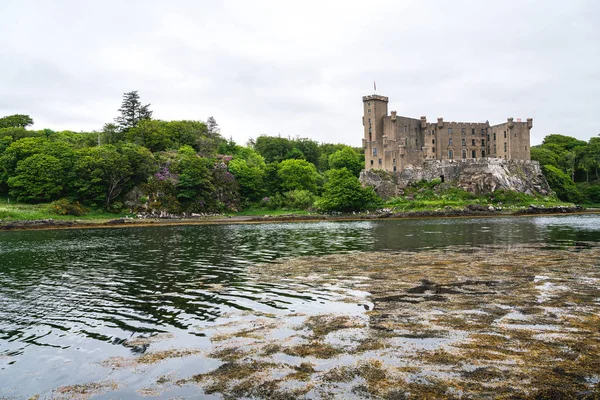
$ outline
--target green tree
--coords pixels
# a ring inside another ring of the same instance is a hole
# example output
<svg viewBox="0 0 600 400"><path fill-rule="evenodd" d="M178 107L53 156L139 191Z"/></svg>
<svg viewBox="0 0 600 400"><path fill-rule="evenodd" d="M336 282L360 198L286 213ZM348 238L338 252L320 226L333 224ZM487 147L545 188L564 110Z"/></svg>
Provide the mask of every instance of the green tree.
<svg viewBox="0 0 600 400"><path fill-rule="evenodd" d="M264 193L264 186L265 166L263 161L262 165L253 165L243 158L234 158L229 162L228 169L234 176L239 186L240 194L243 200L251 202L260 200Z"/></svg>
<svg viewBox="0 0 600 400"><path fill-rule="evenodd" d="M559 169L558 154L548 148L542 147L531 147L530 152L531 160L538 161L542 165L551 165Z"/></svg>
<svg viewBox="0 0 600 400"><path fill-rule="evenodd" d="M21 114L16 114L14 115L7 116L0 118L0 128L25 128L33 124L34 122L30 116Z"/></svg>
<svg viewBox="0 0 600 400"><path fill-rule="evenodd" d="M138 90L124 93L121 107L118 111L122 114L118 117L114 119L121 131L126 131L138 125L140 121L152 119L152 112L149 108L151 104L142 105L139 97Z"/></svg>
<svg viewBox="0 0 600 400"><path fill-rule="evenodd" d="M305 160L289 159L281 162L278 167L278 175L281 180L281 187L282 191L302 190L307 190L313 193L316 193L318 188L318 184L321 178L314 165Z"/></svg>
<svg viewBox="0 0 600 400"><path fill-rule="evenodd" d="M288 138L274 137L261 135L256 140L254 146L254 150L264 157L265 161L269 163L274 162L279 162L284 160L293 147L291 142Z"/></svg>
<svg viewBox="0 0 600 400"><path fill-rule="evenodd" d="M212 138L217 138L221 136L220 133L220 128L218 124L213 116L211 116L207 119L206 123L207 131L208 136Z"/></svg>
<svg viewBox="0 0 600 400"><path fill-rule="evenodd" d="M214 204L211 194L215 189L211 181L211 175L210 168L213 165L209 159L199 157L191 146L184 146L178 150L177 159L174 170L179 176L179 180L177 184L177 196L181 201L186 210L192 212L206 211L211 208Z"/></svg>
<svg viewBox="0 0 600 400"><path fill-rule="evenodd" d="M10 195L17 197L17 201L28 202L37 202L50 201L57 198L63 190L63 183L65 180L64 168L62 162L56 157L46 154L36 154L19 161L14 176L8 178L8 185L10 189Z"/></svg>
<svg viewBox="0 0 600 400"><path fill-rule="evenodd" d="M342 149L337 151L329 156L329 168L334 169L339 169L346 168L354 174L357 178L363 168L363 163L360 162L359 156L351 147L346 147Z"/></svg>
<svg viewBox="0 0 600 400"><path fill-rule="evenodd" d="M78 199L94 205L98 203L102 204L106 210L111 210L111 206L113 202L123 191L133 174L133 171L127 158L118 152L116 148L112 145L101 145L103 146L91 147L80 150L77 154L77 160L75 163L75 173L76 177L72 184Z"/></svg>
<svg viewBox="0 0 600 400"><path fill-rule="evenodd" d="M544 174L551 188L555 191L558 198L565 201L577 202L581 201L581 196L575 184L565 172L551 165L544 165L542 168Z"/></svg>
<svg viewBox="0 0 600 400"><path fill-rule="evenodd" d="M293 141L293 147L301 151L305 159L309 162L317 166L319 159L320 152L319 151L319 145L316 141L306 138L298 138Z"/></svg>
<svg viewBox="0 0 600 400"><path fill-rule="evenodd" d="M363 188L358 179L353 173L346 168L340 169L332 169L326 173L326 181L321 199L318 204L321 209L325 211L335 211L346 212L359 211L376 208L382 204L381 200L375 193L372 188Z"/></svg>

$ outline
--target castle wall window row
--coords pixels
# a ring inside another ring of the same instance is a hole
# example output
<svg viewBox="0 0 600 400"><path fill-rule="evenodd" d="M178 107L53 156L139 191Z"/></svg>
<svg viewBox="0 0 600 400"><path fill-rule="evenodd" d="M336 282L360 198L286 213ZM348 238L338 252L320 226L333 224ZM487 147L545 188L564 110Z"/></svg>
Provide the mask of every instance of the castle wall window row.
<svg viewBox="0 0 600 400"><path fill-rule="evenodd" d="M446 122L442 117L429 122L426 117L414 118L402 116L393 111L388 116L388 98L380 95L363 96L364 110L363 121L369 121L364 126L363 146L365 153L365 168L369 169L377 167L389 171L402 171L405 167L420 166L433 160L446 159L470 159L502 157L501 158L530 160L530 130L534 124L531 118L524 122L519 119L508 118L504 123L492 125L488 122ZM461 134L460 157L455 157L452 137L455 132ZM500 132L505 135L502 143L505 150L502 154L498 153L495 144L496 134ZM481 138L473 137L468 144L465 136L470 131L473 136L480 132ZM431 137L430 148L428 145L427 134ZM378 149L384 149L380 159Z"/></svg>

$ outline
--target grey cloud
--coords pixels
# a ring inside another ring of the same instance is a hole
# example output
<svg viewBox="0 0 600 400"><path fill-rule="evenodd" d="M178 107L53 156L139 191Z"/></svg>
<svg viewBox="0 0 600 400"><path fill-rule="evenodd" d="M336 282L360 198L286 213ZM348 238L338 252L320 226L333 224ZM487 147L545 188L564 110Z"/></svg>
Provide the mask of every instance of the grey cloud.
<svg viewBox="0 0 600 400"><path fill-rule="evenodd" d="M374 1L368 10L359 3L337 1L325 2L227 1L216 4L177 1L170 5L160 2L80 2L64 0L50 3L30 1L1 5L0 45L4 49L0 61L0 114L29 113L37 122L55 129L92 130L113 119L124 91L139 89L143 101L152 103L156 118L204 119L214 114L224 134L242 142L261 133L308 136L320 141L361 144L361 96L372 92L375 78L379 93L390 96L390 107L407 116L498 122L508 117L534 117L533 143L539 143L545 134L558 132L586 139L600 131L595 121L600 85L600 27L597 23L600 6L592 0L476 2L468 0L444 1Z"/></svg>

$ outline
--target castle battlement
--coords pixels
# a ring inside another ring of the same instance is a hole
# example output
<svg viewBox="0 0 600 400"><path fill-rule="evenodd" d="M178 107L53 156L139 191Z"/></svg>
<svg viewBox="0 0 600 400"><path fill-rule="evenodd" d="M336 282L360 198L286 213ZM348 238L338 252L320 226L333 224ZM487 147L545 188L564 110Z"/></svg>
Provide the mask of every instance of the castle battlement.
<svg viewBox="0 0 600 400"><path fill-rule="evenodd" d="M372 95L363 96L363 102L368 101L374 100L378 100L388 102L388 97L374 94Z"/></svg>
<svg viewBox="0 0 600 400"><path fill-rule="evenodd" d="M363 146L365 153L365 169L380 169L392 172L399 172L406 168L422 166L426 161L437 160L478 160L492 158L499 158L509 160L530 160L530 131L533 126L533 118L527 118L525 123L519 119L507 118L506 122L491 126L489 122L449 122L440 117L430 123L426 116L415 118L400 116L395 110L388 115L388 97L374 94L363 96L363 123L364 129Z"/></svg>

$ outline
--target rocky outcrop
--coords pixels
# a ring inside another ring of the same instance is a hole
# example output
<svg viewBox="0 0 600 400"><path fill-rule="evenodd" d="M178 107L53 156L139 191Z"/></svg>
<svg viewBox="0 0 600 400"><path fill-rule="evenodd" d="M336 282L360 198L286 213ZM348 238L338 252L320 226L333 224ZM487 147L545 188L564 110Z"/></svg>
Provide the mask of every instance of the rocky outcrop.
<svg viewBox="0 0 600 400"><path fill-rule="evenodd" d="M411 184L423 180L430 181L439 177L446 182L451 182L455 185L467 191L478 195L491 193L500 189L515 191L529 194L546 195L550 194L551 190L545 178L537 161L515 160L508 160L496 158L489 158L485 159L447 160L436 160L426 161L423 166L406 168L400 172L370 171L365 170L361 172L360 179L363 186L372 186L379 195L385 199L400 194L401 190Z"/></svg>

